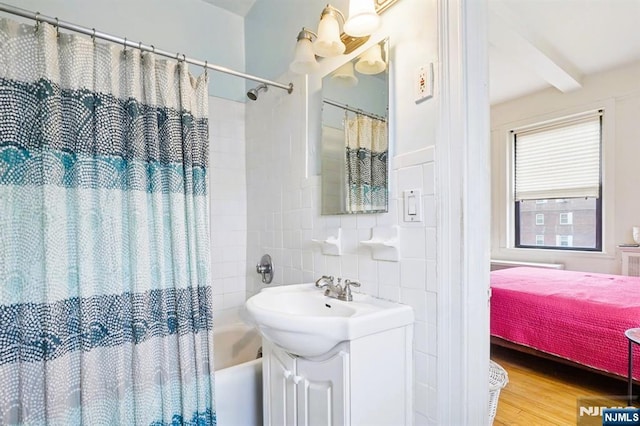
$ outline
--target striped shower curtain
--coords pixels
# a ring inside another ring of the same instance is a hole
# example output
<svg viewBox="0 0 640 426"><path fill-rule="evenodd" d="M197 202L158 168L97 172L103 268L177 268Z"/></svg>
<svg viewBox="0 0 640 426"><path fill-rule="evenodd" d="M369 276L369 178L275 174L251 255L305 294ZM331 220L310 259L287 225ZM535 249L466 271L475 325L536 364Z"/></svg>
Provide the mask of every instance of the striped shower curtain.
<svg viewBox="0 0 640 426"><path fill-rule="evenodd" d="M208 138L207 77L192 78L185 63L158 60L154 55L97 42L88 37L65 34L44 23L31 26L0 19L0 424L47 425L208 425L216 423L210 362L212 318L209 273L207 182Z"/></svg>
<svg viewBox="0 0 640 426"><path fill-rule="evenodd" d="M388 152L387 125L386 121L376 119L357 113L354 118L345 118L346 170L346 212L351 213L376 212L386 212L388 208Z"/></svg>

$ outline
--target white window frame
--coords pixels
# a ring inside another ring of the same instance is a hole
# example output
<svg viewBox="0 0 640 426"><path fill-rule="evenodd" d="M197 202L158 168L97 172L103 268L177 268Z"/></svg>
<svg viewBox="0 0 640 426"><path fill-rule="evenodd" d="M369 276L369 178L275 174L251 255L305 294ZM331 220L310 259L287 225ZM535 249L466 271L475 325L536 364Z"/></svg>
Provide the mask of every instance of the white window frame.
<svg viewBox="0 0 640 426"><path fill-rule="evenodd" d="M610 258L616 254L616 241L614 237L614 221L606 219L615 217L615 206L613 196L615 192L614 158L615 150L615 99L611 98L603 101L595 101L571 108L561 108L553 112L545 112L544 109L551 109L547 104L541 103L535 108L527 109L526 113L529 118L517 118L517 115L512 115L512 121L504 121L492 127L492 167L492 189L492 204L494 213L492 217L492 256L498 258L521 257L526 250L527 260L544 262L548 260L549 253L555 253L556 259L567 261L571 259ZM601 163L602 167L602 251L583 251L559 250L552 248L538 248L534 250L515 247L515 216L513 206L513 170L511 166L514 160L514 155L511 130L515 128L530 126L548 121L552 122L572 115L576 115L599 109L603 110Z"/></svg>
<svg viewBox="0 0 640 426"><path fill-rule="evenodd" d="M511 183L515 193L514 206L516 211L514 215L520 214L521 201L536 199L545 199L559 197L602 197L602 124L604 120L604 110L598 109L564 117L550 121L535 123L534 125L515 128L511 131L511 148L514 158L511 167L512 173L515 177ZM596 236L597 246L592 248L574 246L572 237L557 236L553 249L569 248L578 251L602 251L602 234L598 232ZM591 231L601 232L601 199L597 199L597 224ZM558 212L558 221L552 220L553 224L562 225L569 225L571 221L567 214ZM535 214L535 226L544 225L544 215ZM538 249L529 243L513 242L525 249ZM514 231L517 240L519 234L519 230L515 224ZM578 162L574 161L575 157L582 159ZM548 157L557 153L559 157ZM521 215L516 221L525 219ZM565 144L565 134L568 138ZM522 163L519 160L522 153Z"/></svg>
<svg viewBox="0 0 640 426"><path fill-rule="evenodd" d="M570 212L559 213L559 224L562 225L573 225L573 214L574 213ZM564 222L563 218L565 218Z"/></svg>
<svg viewBox="0 0 640 426"><path fill-rule="evenodd" d="M544 246L545 240L544 235L537 234L536 237L535 245L542 246Z"/></svg>
<svg viewBox="0 0 640 426"><path fill-rule="evenodd" d="M556 235L556 246L561 247L572 247L573 245L573 235ZM566 244L561 243L566 240Z"/></svg>

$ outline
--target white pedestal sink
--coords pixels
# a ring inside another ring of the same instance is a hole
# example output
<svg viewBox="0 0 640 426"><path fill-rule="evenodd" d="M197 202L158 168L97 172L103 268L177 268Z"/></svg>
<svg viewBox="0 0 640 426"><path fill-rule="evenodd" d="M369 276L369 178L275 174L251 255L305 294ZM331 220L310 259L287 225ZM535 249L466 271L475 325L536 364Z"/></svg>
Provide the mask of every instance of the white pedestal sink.
<svg viewBox="0 0 640 426"><path fill-rule="evenodd" d="M387 301L363 294L354 293L353 300L348 302L324 296L323 291L312 284L300 284L267 288L247 300L246 307L248 313L264 337L292 354L305 357L315 357L327 353L339 343L352 340L389 329L400 327L413 323L413 311L409 306Z"/></svg>
<svg viewBox="0 0 640 426"><path fill-rule="evenodd" d="M263 336L263 417L265 426L297 425L383 425L410 424L412 416L412 364L413 310L408 306L357 293L353 293L353 301L344 301L324 296L324 292L313 284L304 284L268 288L246 301L247 312Z"/></svg>

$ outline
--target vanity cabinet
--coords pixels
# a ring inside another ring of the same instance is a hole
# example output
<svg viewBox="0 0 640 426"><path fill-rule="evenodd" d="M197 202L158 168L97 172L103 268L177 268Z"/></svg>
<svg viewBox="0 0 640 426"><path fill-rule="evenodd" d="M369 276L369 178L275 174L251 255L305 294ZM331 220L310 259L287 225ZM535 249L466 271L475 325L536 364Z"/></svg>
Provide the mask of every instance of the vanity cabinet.
<svg viewBox="0 0 640 426"><path fill-rule="evenodd" d="M264 424L273 426L290 425L318 426L327 425L393 425L410 424L411 408L411 353L412 327L409 325L338 344L334 349L321 357L309 358L294 356L263 337L263 370Z"/></svg>

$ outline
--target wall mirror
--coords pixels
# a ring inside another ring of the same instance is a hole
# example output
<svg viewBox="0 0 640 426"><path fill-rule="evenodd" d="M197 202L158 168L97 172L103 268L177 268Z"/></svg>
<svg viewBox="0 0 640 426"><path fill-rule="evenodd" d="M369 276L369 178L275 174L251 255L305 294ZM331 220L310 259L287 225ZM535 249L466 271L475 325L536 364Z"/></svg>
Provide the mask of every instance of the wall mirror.
<svg viewBox="0 0 640 426"><path fill-rule="evenodd" d="M320 149L321 163L321 211L322 215L337 214L375 213L388 212L389 139L388 132L389 75L388 58L388 38L373 45L355 58L329 73L322 80L322 124Z"/></svg>

